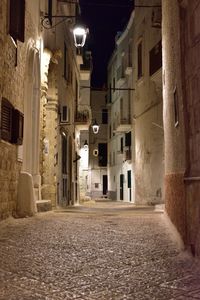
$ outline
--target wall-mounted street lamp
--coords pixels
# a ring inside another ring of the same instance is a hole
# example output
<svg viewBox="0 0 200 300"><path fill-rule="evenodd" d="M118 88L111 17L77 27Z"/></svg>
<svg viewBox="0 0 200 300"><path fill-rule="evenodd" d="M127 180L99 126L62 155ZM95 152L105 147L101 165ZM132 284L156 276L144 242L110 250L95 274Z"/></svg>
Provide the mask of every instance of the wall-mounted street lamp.
<svg viewBox="0 0 200 300"><path fill-rule="evenodd" d="M92 125L93 133L96 134L100 131L99 130L100 127L97 123L96 119L95 119L93 124Z"/></svg>
<svg viewBox="0 0 200 300"><path fill-rule="evenodd" d="M86 151L88 148L88 143L86 139L83 146L83 147Z"/></svg>
<svg viewBox="0 0 200 300"><path fill-rule="evenodd" d="M62 15L52 15L51 10L52 12L52 7L50 4L49 10L47 15L44 15L44 16L41 21L41 25L46 29L50 29L54 28L58 25L62 23L67 20L70 20L79 18L79 16L74 15L70 16ZM83 47L85 45L86 37L89 31L84 25L78 22L75 23L73 30L74 43L77 48L79 47ZM54 24L52 24L52 20L54 19L58 19L58 22Z"/></svg>

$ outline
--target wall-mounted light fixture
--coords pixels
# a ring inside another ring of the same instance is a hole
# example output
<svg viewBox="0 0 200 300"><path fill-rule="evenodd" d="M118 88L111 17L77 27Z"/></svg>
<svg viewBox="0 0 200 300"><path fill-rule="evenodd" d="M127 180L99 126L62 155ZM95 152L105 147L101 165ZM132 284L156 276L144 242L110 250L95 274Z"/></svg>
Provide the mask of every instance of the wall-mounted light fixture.
<svg viewBox="0 0 200 300"><path fill-rule="evenodd" d="M88 148L88 143L86 139L83 146L83 147L86 151Z"/></svg>
<svg viewBox="0 0 200 300"><path fill-rule="evenodd" d="M46 29L50 29L54 28L58 25L62 23L67 20L71 20L71 23L74 18L76 21L81 17L78 15L73 15L69 16L63 15L52 15L52 0L49 0L49 3L48 14L43 17L41 21L41 25ZM73 31L74 43L77 48L79 47L83 47L85 44L87 33L90 31L84 25L78 22L74 25ZM53 19L58 19L58 22L54 24L52 22ZM73 3L76 4L76 2Z"/></svg>
<svg viewBox="0 0 200 300"><path fill-rule="evenodd" d="M100 131L99 130L100 127L97 123L96 119L95 119L92 125L93 133L96 134Z"/></svg>

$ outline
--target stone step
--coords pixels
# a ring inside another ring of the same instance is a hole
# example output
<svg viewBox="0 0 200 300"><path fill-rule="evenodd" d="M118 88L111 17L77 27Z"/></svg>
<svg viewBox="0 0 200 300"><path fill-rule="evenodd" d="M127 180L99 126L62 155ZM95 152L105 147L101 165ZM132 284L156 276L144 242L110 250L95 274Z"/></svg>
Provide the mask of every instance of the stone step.
<svg viewBox="0 0 200 300"><path fill-rule="evenodd" d="M51 200L37 200L36 203L37 207L37 211L40 212L51 211L52 209Z"/></svg>

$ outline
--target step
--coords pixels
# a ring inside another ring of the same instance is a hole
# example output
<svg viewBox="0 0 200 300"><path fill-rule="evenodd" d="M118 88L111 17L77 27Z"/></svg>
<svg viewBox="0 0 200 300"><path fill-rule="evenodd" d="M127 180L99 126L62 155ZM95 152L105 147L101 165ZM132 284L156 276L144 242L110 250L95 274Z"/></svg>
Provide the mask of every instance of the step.
<svg viewBox="0 0 200 300"><path fill-rule="evenodd" d="M52 209L51 200L37 200L36 203L37 207L37 211L40 212L44 212L53 210Z"/></svg>

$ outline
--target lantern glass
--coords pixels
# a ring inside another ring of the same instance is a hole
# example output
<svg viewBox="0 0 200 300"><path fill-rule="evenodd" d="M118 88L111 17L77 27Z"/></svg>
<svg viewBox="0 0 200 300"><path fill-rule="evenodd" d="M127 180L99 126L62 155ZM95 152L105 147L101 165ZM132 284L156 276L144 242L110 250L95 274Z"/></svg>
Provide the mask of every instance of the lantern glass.
<svg viewBox="0 0 200 300"><path fill-rule="evenodd" d="M96 134L99 132L99 127L100 127L97 123L95 119L93 126L92 124L93 133Z"/></svg>
<svg viewBox="0 0 200 300"><path fill-rule="evenodd" d="M80 25L76 25L73 30L74 40L75 46L78 47L83 47L85 44L87 32L87 29Z"/></svg>
<svg viewBox="0 0 200 300"><path fill-rule="evenodd" d="M88 143L86 139L83 146L86 151L88 148Z"/></svg>

